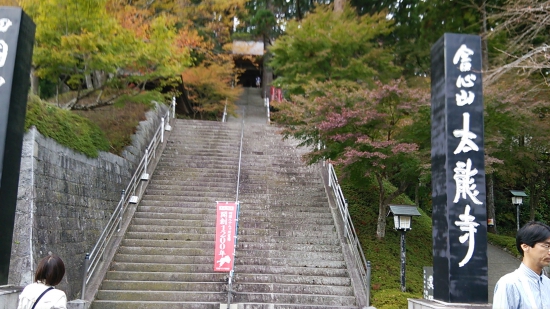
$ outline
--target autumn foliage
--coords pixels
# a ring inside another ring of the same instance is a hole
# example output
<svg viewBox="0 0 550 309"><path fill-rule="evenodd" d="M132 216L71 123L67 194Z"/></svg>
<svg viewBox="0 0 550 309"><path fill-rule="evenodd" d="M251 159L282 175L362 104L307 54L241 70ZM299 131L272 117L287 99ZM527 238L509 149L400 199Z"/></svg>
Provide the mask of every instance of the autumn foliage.
<svg viewBox="0 0 550 309"><path fill-rule="evenodd" d="M195 116L206 117L216 117L223 108L226 98L230 106L239 92L231 88L236 72L230 50L230 30L233 13L244 5L244 1L211 1L198 4L192 1L133 1L111 0L88 1L70 0L19 0L20 4L37 24L36 42L33 60L35 83L34 91L39 91L38 84L55 86L56 101L62 106L69 109L78 107L79 102L86 98L95 97L95 103L86 108L116 103L117 98L140 95L145 91L165 92L171 89L167 96L178 95L181 87L176 85L182 81L189 93ZM58 95L69 90L77 92L70 101L61 103ZM217 19L210 18L217 13Z"/></svg>

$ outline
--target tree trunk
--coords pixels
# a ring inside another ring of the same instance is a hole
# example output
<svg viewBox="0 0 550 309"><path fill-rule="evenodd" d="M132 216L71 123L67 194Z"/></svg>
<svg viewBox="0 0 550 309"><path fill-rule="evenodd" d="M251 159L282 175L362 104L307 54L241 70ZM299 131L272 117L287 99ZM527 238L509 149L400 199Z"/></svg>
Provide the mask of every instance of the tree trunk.
<svg viewBox="0 0 550 309"><path fill-rule="evenodd" d="M496 219L496 215L494 201L494 178L492 173L486 175L487 183L487 218L489 219L493 219L493 226L488 226L488 232L492 233L497 234Z"/></svg>
<svg viewBox="0 0 550 309"><path fill-rule="evenodd" d="M89 90L94 89L93 82L91 74L86 74L85 76L86 88Z"/></svg>
<svg viewBox="0 0 550 309"><path fill-rule="evenodd" d="M487 31L488 33L487 24L487 19L486 2L487 1L483 0L481 7L482 21L482 30L481 28L482 33L481 37L482 49L482 69L485 73L487 71L488 67L489 60L488 59L488 52Z"/></svg>
<svg viewBox="0 0 550 309"><path fill-rule="evenodd" d="M334 0L334 12L343 12L344 8L344 6L345 0Z"/></svg>
<svg viewBox="0 0 550 309"><path fill-rule="evenodd" d="M92 82L93 80L94 89L98 89L102 88L105 83L106 79L106 75L104 71L101 71L97 70L92 73L93 78Z"/></svg>
<svg viewBox="0 0 550 309"><path fill-rule="evenodd" d="M379 199L378 212L377 227L376 236L378 239L382 239L385 237L386 217L386 211L385 198L384 200L385 193L383 184L383 180L382 178L377 176L376 178L379 186Z"/></svg>
<svg viewBox="0 0 550 309"><path fill-rule="evenodd" d="M30 76L31 86L31 92L34 96L35 95L39 96L39 90L40 92L39 85L39 79L36 73L36 69L33 65L31 68Z"/></svg>
<svg viewBox="0 0 550 309"><path fill-rule="evenodd" d="M536 185L533 183L532 183L529 189L530 189L530 197L529 201L530 211L530 221L534 221L535 219L535 211L538 206L539 195L537 191Z"/></svg>
<svg viewBox="0 0 550 309"><path fill-rule="evenodd" d="M261 91L261 95L264 99L268 95L270 87L273 81L273 72L271 68L268 64L271 57L270 53L268 51L268 47L272 39L265 34L264 34L263 38L264 48L264 52L262 66L263 68L262 72ZM266 8L272 12L273 12L273 6L270 0L266 2Z"/></svg>
<svg viewBox="0 0 550 309"><path fill-rule="evenodd" d="M414 198L415 200L415 205L418 207L420 207L419 202L419 192L420 182L417 182L415 188L415 194L414 192L415 196Z"/></svg>
<svg viewBox="0 0 550 309"><path fill-rule="evenodd" d="M386 207L382 202L380 203L379 204L379 210L378 208L379 214L378 212L377 227L376 236L378 239L382 239L385 237L386 219Z"/></svg>

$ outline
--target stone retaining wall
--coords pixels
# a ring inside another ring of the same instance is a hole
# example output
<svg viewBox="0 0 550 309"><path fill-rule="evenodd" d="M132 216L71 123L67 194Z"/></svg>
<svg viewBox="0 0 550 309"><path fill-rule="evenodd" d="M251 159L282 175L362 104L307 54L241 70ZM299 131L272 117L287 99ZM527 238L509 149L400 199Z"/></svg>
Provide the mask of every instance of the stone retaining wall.
<svg viewBox="0 0 550 309"><path fill-rule="evenodd" d="M36 265L41 258L51 252L60 256L65 263L66 275L58 288L65 291L69 300L79 297L83 274L83 261L86 253L91 251L120 200L121 192L127 185L144 152L167 110L167 106L158 104L155 109L147 113L147 120L141 122L130 146L126 148L122 157L103 152L96 158L90 158L58 144L54 140L44 137L33 127L26 133L24 138L17 206L8 283L17 286L24 286L32 282Z"/></svg>

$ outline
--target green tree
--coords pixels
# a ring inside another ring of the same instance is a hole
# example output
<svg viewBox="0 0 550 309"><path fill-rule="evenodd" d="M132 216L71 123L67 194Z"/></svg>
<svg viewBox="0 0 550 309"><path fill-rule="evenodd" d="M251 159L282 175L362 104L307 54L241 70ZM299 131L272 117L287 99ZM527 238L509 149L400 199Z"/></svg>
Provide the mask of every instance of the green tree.
<svg viewBox="0 0 550 309"><path fill-rule="evenodd" d="M547 179L550 168L550 164L547 153L550 148L550 140L548 136L550 125L547 119L548 111L544 98L529 79L517 79L512 77L508 80L501 78L499 82L493 84L485 90L485 145L487 172L490 176L495 175L495 196L499 191L508 193L510 189L524 190L529 193L529 220L544 219L541 214L548 213L547 195L549 191ZM504 205L495 205L493 210L489 207L489 212L493 211L500 224L515 226L515 209L509 208L508 197Z"/></svg>
<svg viewBox="0 0 550 309"><path fill-rule="evenodd" d="M128 12L126 8L114 12L108 0L90 1L68 0L23 0L22 5L29 13L37 25L36 40L33 58L33 63L37 76L58 84L58 91L64 84L77 92L77 96L67 104L65 108L72 108L82 96L89 95L94 90L99 92L97 103L105 103L100 101L105 86L116 87L124 87L129 83L144 85L147 81L178 76L190 60L189 53L174 44L176 34L175 21L163 15L147 20L147 27L142 28L142 37L123 25L116 19L116 13L123 15ZM81 92L85 88L89 91Z"/></svg>
<svg viewBox="0 0 550 309"><path fill-rule="evenodd" d="M274 68L274 72L279 76L273 83L295 94L304 93L304 86L310 81L331 81L335 83L342 81L361 81L371 88L377 80L386 81L399 76L400 69L392 63L393 58L391 51L379 45L377 38L390 33L392 22L386 19L386 14L367 15L360 17L349 5L345 6L343 12L334 13L329 5L320 5L310 14L300 21L288 21L285 34L278 38L270 50L273 55L270 65Z"/></svg>
<svg viewBox="0 0 550 309"><path fill-rule="evenodd" d="M231 52L231 33L233 26L233 19L244 7L244 0L234 0L200 1L186 0L178 1L161 0L157 1L132 1L131 6L125 1L118 1L116 11L129 11L125 14L120 16L119 20L127 25L138 13L144 17L131 23L128 27L133 29L148 41L147 30L153 25L149 20L163 18L167 19L177 32L170 40L174 40L177 50L166 53L174 55L181 54L178 49L184 52L188 51L191 57L189 67L181 69L177 74L183 78L188 100L185 104L178 104L178 112L201 118L215 118L222 112L227 101L229 111L233 109L235 100L239 93L239 89L230 87L240 71L235 67L233 56ZM159 26L161 30L165 22L160 22Z"/></svg>

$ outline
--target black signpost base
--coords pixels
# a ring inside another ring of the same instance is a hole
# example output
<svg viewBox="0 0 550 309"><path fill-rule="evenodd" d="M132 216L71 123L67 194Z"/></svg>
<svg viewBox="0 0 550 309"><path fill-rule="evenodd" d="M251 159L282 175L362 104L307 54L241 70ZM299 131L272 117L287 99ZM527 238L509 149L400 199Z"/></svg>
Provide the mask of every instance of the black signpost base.
<svg viewBox="0 0 550 309"><path fill-rule="evenodd" d="M447 303L440 301L435 300L417 299L408 299L408 308L415 309L491 309L493 305L489 304L479 304L457 303Z"/></svg>
<svg viewBox="0 0 550 309"><path fill-rule="evenodd" d="M22 144L28 92L30 87L30 73L35 31L35 26L32 20L24 13L20 7L0 7L0 213L0 285L7 284L12 243L21 158Z"/></svg>

